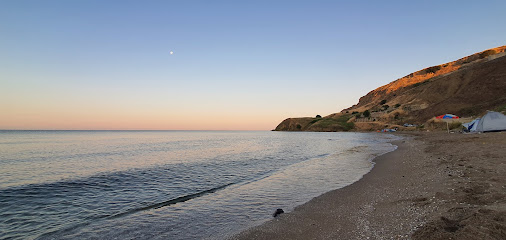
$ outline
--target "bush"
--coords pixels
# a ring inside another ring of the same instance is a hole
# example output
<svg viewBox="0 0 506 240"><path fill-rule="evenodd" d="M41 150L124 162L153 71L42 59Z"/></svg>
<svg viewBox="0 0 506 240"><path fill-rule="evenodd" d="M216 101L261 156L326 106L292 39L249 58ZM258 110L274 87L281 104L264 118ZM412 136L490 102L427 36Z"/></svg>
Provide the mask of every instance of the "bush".
<svg viewBox="0 0 506 240"><path fill-rule="evenodd" d="M316 118L322 118L321 115L316 115Z"/></svg>
<svg viewBox="0 0 506 240"><path fill-rule="evenodd" d="M363 112L363 116L368 118L369 116L370 118L370 114L369 110L367 110Z"/></svg>
<svg viewBox="0 0 506 240"><path fill-rule="evenodd" d="M439 66L436 66L430 67L426 69L426 73L434 73L441 69L441 66L437 65Z"/></svg>
<svg viewBox="0 0 506 240"><path fill-rule="evenodd" d="M387 101L386 100L382 100L379 105L382 105L386 103Z"/></svg>
<svg viewBox="0 0 506 240"><path fill-rule="evenodd" d="M401 106L401 104L397 104L393 107L397 108Z"/></svg>
<svg viewBox="0 0 506 240"><path fill-rule="evenodd" d="M353 111L352 114L355 115L353 114L358 114L360 112L357 111Z"/></svg>
<svg viewBox="0 0 506 240"><path fill-rule="evenodd" d="M296 127L298 130L301 130L302 126L299 124L297 124Z"/></svg>
<svg viewBox="0 0 506 240"><path fill-rule="evenodd" d="M387 110L389 107L389 105L384 105L382 106L383 110Z"/></svg>

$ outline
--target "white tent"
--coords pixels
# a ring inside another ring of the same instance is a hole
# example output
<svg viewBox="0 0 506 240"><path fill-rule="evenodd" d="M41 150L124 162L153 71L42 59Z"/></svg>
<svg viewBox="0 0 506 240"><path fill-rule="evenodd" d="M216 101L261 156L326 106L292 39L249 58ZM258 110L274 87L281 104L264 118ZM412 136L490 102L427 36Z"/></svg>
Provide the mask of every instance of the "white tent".
<svg viewBox="0 0 506 240"><path fill-rule="evenodd" d="M479 132L498 131L505 131L506 129L506 116L501 113L492 111L490 111L482 117L477 124L475 122L476 127L475 131Z"/></svg>
<svg viewBox="0 0 506 240"><path fill-rule="evenodd" d="M480 120L480 118L478 118L472 121L467 123L463 123L462 125L470 132L476 132L476 129Z"/></svg>

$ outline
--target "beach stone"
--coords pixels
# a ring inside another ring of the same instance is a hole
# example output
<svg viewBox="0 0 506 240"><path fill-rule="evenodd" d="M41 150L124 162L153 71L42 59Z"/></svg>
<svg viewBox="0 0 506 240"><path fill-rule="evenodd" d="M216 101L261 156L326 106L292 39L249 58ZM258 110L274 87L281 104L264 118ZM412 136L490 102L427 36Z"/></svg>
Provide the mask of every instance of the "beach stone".
<svg viewBox="0 0 506 240"><path fill-rule="evenodd" d="M284 213L283 209L278 209L274 212L273 217L276 217L281 214Z"/></svg>

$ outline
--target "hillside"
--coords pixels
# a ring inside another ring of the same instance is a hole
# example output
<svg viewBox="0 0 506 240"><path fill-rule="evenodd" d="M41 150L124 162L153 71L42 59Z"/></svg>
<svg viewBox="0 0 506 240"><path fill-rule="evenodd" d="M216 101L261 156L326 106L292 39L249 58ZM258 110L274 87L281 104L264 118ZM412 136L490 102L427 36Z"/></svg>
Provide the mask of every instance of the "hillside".
<svg viewBox="0 0 506 240"><path fill-rule="evenodd" d="M371 130L402 125L403 123L426 124L435 116L447 113L451 113L463 117L474 117L482 114L488 110L504 110L506 106L506 46L502 46L471 55L452 62L426 68L408 75L376 89L363 96L356 105L320 119L314 118L290 118L285 120L276 127L276 131L328 131Z"/></svg>

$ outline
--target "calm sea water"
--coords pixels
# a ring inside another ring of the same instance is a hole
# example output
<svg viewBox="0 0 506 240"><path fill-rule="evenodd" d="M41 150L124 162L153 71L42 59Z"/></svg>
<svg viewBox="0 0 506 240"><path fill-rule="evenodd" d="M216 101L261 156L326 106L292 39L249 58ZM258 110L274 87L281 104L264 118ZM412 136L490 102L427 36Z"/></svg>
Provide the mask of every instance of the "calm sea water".
<svg viewBox="0 0 506 240"><path fill-rule="evenodd" d="M388 142L398 137L386 134L366 133L251 132L222 131L0 131L0 239L221 239L271 219L275 209L282 208L287 211L325 192L351 184L359 179L372 168L371 158L396 149Z"/></svg>

